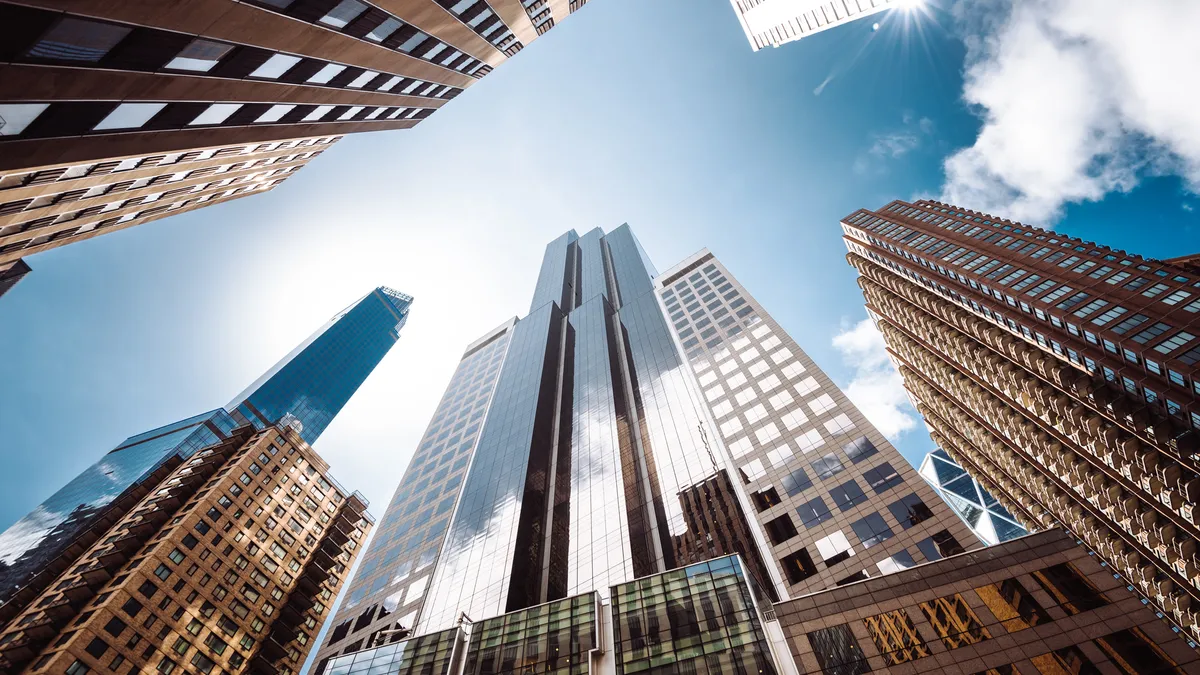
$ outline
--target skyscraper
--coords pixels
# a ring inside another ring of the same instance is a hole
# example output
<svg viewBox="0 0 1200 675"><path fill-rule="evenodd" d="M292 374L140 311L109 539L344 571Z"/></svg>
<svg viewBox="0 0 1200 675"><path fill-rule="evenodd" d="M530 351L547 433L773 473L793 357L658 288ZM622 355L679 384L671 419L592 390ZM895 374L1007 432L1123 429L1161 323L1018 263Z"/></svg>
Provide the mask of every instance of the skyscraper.
<svg viewBox="0 0 1200 675"><path fill-rule="evenodd" d="M961 466L942 450L938 449L926 455L918 472L938 493L954 512L962 518L978 539L988 546L1029 534L998 501Z"/></svg>
<svg viewBox="0 0 1200 675"><path fill-rule="evenodd" d="M762 590L761 603L959 553L970 532L707 250L659 276L627 224L608 232L566 233L547 246L528 315L509 320L468 346L340 607L318 658L318 669L328 668L333 656L394 642L412 634L439 636L464 620L478 621L595 594L602 599L628 582L730 555L739 557L738 575ZM442 638L421 637L435 652ZM767 647L755 647L751 660L761 658Z"/></svg>
<svg viewBox="0 0 1200 675"><path fill-rule="evenodd" d="M911 0L730 0L733 7L754 51L770 46L778 47L782 44L802 39L812 34L863 18L892 7L911 3Z"/></svg>
<svg viewBox="0 0 1200 675"><path fill-rule="evenodd" d="M131 500L136 501L150 476L172 458L186 459L199 450L227 438L234 428L247 423L261 429L286 417L306 442L313 442L397 340L413 298L381 286L338 314L227 406L130 437L0 535L0 624L9 620L82 554Z"/></svg>
<svg viewBox="0 0 1200 675"><path fill-rule="evenodd" d="M1018 520L1034 529L1060 524L1089 546L1192 635L1200 635L1200 560L1197 556L1200 474L1196 453L1200 413L1195 363L1200 362L1200 279L1188 261L1160 261L939 202L923 200L913 203L895 201L876 211L859 210L842 221L849 262L856 268L867 305L938 445L975 477Z"/></svg>
<svg viewBox="0 0 1200 675"><path fill-rule="evenodd" d="M0 632L0 666L6 673L35 672L112 675L134 672L246 672L287 675L297 672L372 523L363 497L346 491L328 473L328 464L288 425L269 426L259 431L245 424L185 462L177 455L157 472L142 496L113 517L82 557L83 563L64 572Z"/></svg>
<svg viewBox="0 0 1200 675"><path fill-rule="evenodd" d="M149 6L88 0L65 6L53 0L0 1L0 244L0 276L20 257L169 215L272 188L345 133L411 128L587 2L583 0L426 0L414 3L370 3L359 0L206 0L185 10L170 4Z"/></svg>

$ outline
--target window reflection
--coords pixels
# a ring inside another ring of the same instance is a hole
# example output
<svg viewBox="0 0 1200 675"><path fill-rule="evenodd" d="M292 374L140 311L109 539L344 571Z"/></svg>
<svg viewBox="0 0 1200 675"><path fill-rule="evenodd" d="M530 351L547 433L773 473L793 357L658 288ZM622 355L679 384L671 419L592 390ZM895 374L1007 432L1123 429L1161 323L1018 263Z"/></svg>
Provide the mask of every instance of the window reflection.
<svg viewBox="0 0 1200 675"><path fill-rule="evenodd" d="M1008 579L996 584L990 584L975 589L976 593L993 614L1001 623L1009 633L1016 632L1050 621L1050 617L1034 598L1016 579Z"/></svg>
<svg viewBox="0 0 1200 675"><path fill-rule="evenodd" d="M954 594L922 603L919 606L945 646L950 649L981 642L992 637L960 594Z"/></svg>
<svg viewBox="0 0 1200 675"><path fill-rule="evenodd" d="M847 624L843 624L807 633L807 637L825 675L858 675L872 671L865 655Z"/></svg>
<svg viewBox="0 0 1200 675"><path fill-rule="evenodd" d="M864 625L887 665L896 665L930 655L930 651L907 613L903 609L864 618Z"/></svg>
<svg viewBox="0 0 1200 675"><path fill-rule="evenodd" d="M1097 608L1108 604L1108 599L1102 594L1070 563L1063 563L1031 574L1034 578L1053 599L1070 615Z"/></svg>

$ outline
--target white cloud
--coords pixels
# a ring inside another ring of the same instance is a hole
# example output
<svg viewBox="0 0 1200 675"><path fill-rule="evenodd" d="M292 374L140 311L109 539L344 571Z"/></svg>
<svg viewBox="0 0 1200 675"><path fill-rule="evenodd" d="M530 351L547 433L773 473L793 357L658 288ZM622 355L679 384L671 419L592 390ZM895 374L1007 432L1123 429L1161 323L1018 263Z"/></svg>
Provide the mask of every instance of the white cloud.
<svg viewBox="0 0 1200 675"><path fill-rule="evenodd" d="M886 170L884 164L887 160L898 159L919 148L924 141L933 134L934 124L932 120L924 117L917 119L910 113L903 115L903 125L899 128L885 133L871 134L871 145L866 152L857 157L852 167L855 173L864 174L874 169L881 172Z"/></svg>
<svg viewBox="0 0 1200 675"><path fill-rule="evenodd" d="M1053 221L1067 203L1102 199L1109 192L1131 190L1143 175L1169 174L1182 175L1192 192L1200 192L1200 93L1195 86L1194 64L1200 63L1200 42L1193 33L1200 20L1200 2L1192 0L1025 0L1018 3L991 0L984 2L960 2L956 8L969 33L964 99L981 114L984 124L974 145L950 156L945 162L946 178L942 199L965 206L1031 222Z"/></svg>
<svg viewBox="0 0 1200 675"><path fill-rule="evenodd" d="M845 392L850 399L872 423L888 438L893 439L916 426L917 419L903 388L901 376L887 356L883 337L868 317L833 337L833 346L841 353L843 360L855 368L855 374Z"/></svg>

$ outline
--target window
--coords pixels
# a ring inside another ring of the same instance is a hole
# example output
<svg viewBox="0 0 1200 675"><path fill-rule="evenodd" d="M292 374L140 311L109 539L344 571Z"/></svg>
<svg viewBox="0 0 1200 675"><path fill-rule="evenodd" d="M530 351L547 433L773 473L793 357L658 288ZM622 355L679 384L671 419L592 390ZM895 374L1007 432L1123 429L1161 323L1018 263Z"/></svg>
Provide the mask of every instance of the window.
<svg viewBox="0 0 1200 675"><path fill-rule="evenodd" d="M811 632L807 636L823 672L827 675L859 675L870 672L871 668L862 650L848 625L844 624Z"/></svg>
<svg viewBox="0 0 1200 675"><path fill-rule="evenodd" d="M308 122L320 120L335 107L331 105L319 105L305 116L302 121Z"/></svg>
<svg viewBox="0 0 1200 675"><path fill-rule="evenodd" d="M104 627L105 631L114 637L119 637L127 627L126 623L117 617L113 617L108 621Z"/></svg>
<svg viewBox="0 0 1200 675"><path fill-rule="evenodd" d="M800 549L781 560L786 575L788 579L789 583L795 584L818 573L818 570L810 555L806 549Z"/></svg>
<svg viewBox="0 0 1200 675"><path fill-rule="evenodd" d="M766 472L761 460L756 459L741 467L740 472L744 480L748 483L762 478Z"/></svg>
<svg viewBox="0 0 1200 675"><path fill-rule="evenodd" d="M919 606L933 628L948 650L959 647L979 643L992 637L960 594L954 594L920 603Z"/></svg>
<svg viewBox="0 0 1200 675"><path fill-rule="evenodd" d="M1052 598L1061 606L1068 615L1073 615L1109 604L1108 599L1102 594L1070 563L1062 563L1031 574L1047 593Z"/></svg>
<svg viewBox="0 0 1200 675"><path fill-rule="evenodd" d="M1162 354L1167 355L1188 343L1196 337L1186 331L1181 331L1153 348L1154 350Z"/></svg>
<svg viewBox="0 0 1200 675"><path fill-rule="evenodd" d="M866 496L855 480L852 479L832 490L830 494L836 506L842 511L848 510L856 505L866 501Z"/></svg>
<svg viewBox="0 0 1200 675"><path fill-rule="evenodd" d="M1137 627L1119 631L1094 641L1110 658L1112 663L1127 675L1139 675L1145 673L1176 673L1178 664L1172 659L1152 640L1148 637Z"/></svg>
<svg viewBox="0 0 1200 675"><path fill-rule="evenodd" d="M863 474L869 485L877 495L882 493L903 482L902 479L894 469L890 463L885 462L876 467L866 470Z"/></svg>
<svg viewBox="0 0 1200 675"><path fill-rule="evenodd" d="M877 453L877 449L866 436L862 436L843 446L843 450L853 463L857 463Z"/></svg>
<svg viewBox="0 0 1200 675"><path fill-rule="evenodd" d="M258 117L254 122L257 123L264 123L277 122L285 115L296 107L295 104L278 104L272 106Z"/></svg>
<svg viewBox="0 0 1200 675"><path fill-rule="evenodd" d="M94 638L85 649L86 652L97 659L101 658L107 651L109 647L108 644L99 638Z"/></svg>
<svg viewBox="0 0 1200 675"><path fill-rule="evenodd" d="M368 7L357 0L343 0L331 10L326 15L319 19L321 23L338 28L344 27L364 12Z"/></svg>
<svg viewBox="0 0 1200 675"><path fill-rule="evenodd" d="M49 105L44 103L36 104L0 104L0 119L4 120L0 127L0 136L17 136L42 113Z"/></svg>
<svg viewBox="0 0 1200 675"><path fill-rule="evenodd" d="M822 395L807 403L814 414L819 415L834 408L835 404L831 396L827 394L822 394Z"/></svg>
<svg viewBox="0 0 1200 675"><path fill-rule="evenodd" d="M59 61L98 62L132 30L128 27L71 17L65 17L52 28L28 51L27 55L33 58Z"/></svg>
<svg viewBox="0 0 1200 675"><path fill-rule="evenodd" d="M89 668L82 661L76 660L65 670L66 675L85 675L89 672Z"/></svg>
<svg viewBox="0 0 1200 675"><path fill-rule="evenodd" d="M853 523L851 527L862 543L865 549L894 537L893 532L879 513L873 513Z"/></svg>
<svg viewBox="0 0 1200 675"><path fill-rule="evenodd" d="M965 552L965 550L947 530L942 530L919 542L917 546L927 560L932 561Z"/></svg>
<svg viewBox="0 0 1200 675"><path fill-rule="evenodd" d="M899 522L903 529L907 529L933 516L931 511L914 492L889 505L889 510L895 519Z"/></svg>
<svg viewBox="0 0 1200 675"><path fill-rule="evenodd" d="M854 555L854 551L843 532L839 530L828 536L816 542L816 546L826 567L831 567L845 560Z"/></svg>
<svg viewBox="0 0 1200 675"><path fill-rule="evenodd" d="M779 517L765 523L764 526L771 543L777 545L785 542L798 534L797 530L791 519L786 513Z"/></svg>
<svg viewBox="0 0 1200 675"><path fill-rule="evenodd" d="M810 466L816 474L818 479L823 480L830 478L844 470L844 466L840 461L837 456L833 454L829 454L814 460Z"/></svg>
<svg viewBox="0 0 1200 675"><path fill-rule="evenodd" d="M887 574L909 568L915 566L915 561L907 550L899 550L891 556L880 560L877 564L879 571L883 574Z"/></svg>
<svg viewBox="0 0 1200 675"><path fill-rule="evenodd" d="M137 128L141 127L165 107L166 103L124 103L119 105L94 127L94 131L117 129Z"/></svg>
<svg viewBox="0 0 1200 675"><path fill-rule="evenodd" d="M782 502L774 487L770 487L765 489L751 494L751 498L760 513Z"/></svg>
<svg viewBox="0 0 1200 675"><path fill-rule="evenodd" d="M897 665L923 657L928 656L930 652L924 640L917 630L911 619L905 611L901 609L865 618L863 623L887 666Z"/></svg>
<svg viewBox="0 0 1200 675"><path fill-rule="evenodd" d="M322 68L308 79L306 83L315 84L326 84L334 77L346 68L346 66L337 64L329 63Z"/></svg>
<svg viewBox="0 0 1200 675"><path fill-rule="evenodd" d="M1009 633L1017 632L1040 624L1050 622L1051 618L1031 594L1015 579L1008 579L1001 582L976 588L975 592Z"/></svg>
<svg viewBox="0 0 1200 675"><path fill-rule="evenodd" d="M1144 345L1172 329L1170 325L1160 322L1150 327L1145 329L1134 335L1130 339L1140 344Z"/></svg>
<svg viewBox="0 0 1200 675"><path fill-rule="evenodd" d="M819 431L814 429L804 433L795 439L798 446L803 453L809 452L824 445L825 441Z"/></svg>
<svg viewBox="0 0 1200 675"><path fill-rule="evenodd" d="M824 425L831 435L836 436L843 435L853 430L854 426L849 417L843 413L825 422Z"/></svg>
<svg viewBox="0 0 1200 675"><path fill-rule="evenodd" d="M366 35L367 39L377 42L381 42L387 38L404 24L397 19L389 17L378 26Z"/></svg>
<svg viewBox="0 0 1200 675"><path fill-rule="evenodd" d="M1161 300L1164 304L1173 306L1191 296L1190 292L1179 290L1170 294Z"/></svg>
<svg viewBox="0 0 1200 675"><path fill-rule="evenodd" d="M270 57L259 67L250 73L249 77L269 79L276 79L288 71L295 65L301 61L300 57L282 54L275 54Z"/></svg>
<svg viewBox="0 0 1200 675"><path fill-rule="evenodd" d="M781 480L781 484L786 493L790 496L794 496L814 485L803 468L796 468Z"/></svg>
<svg viewBox="0 0 1200 675"><path fill-rule="evenodd" d="M189 126L210 125L215 125L220 124L235 112L242 107L242 103L213 103L189 123Z"/></svg>
<svg viewBox="0 0 1200 675"><path fill-rule="evenodd" d="M832 517L832 513L821 497L817 497L797 508L796 511L800 518L803 527L808 528L830 519Z"/></svg>
<svg viewBox="0 0 1200 675"><path fill-rule="evenodd" d="M233 45L197 38L190 43L174 58L165 67L169 69L184 70L198 72L206 72L210 70L232 49Z"/></svg>

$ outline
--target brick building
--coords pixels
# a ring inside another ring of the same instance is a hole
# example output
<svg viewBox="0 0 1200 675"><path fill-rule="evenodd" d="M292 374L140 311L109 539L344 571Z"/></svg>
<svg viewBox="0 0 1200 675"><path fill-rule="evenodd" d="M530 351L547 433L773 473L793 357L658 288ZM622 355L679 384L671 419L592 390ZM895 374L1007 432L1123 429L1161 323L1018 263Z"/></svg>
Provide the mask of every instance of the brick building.
<svg viewBox="0 0 1200 675"><path fill-rule="evenodd" d="M291 427L270 427L258 432L247 425L184 461L175 457L142 484L144 496L95 525L97 537L70 568L19 613L8 618L0 634L0 669L13 673L123 674L144 672L253 673L298 673L372 523L362 496L343 490L328 474L328 466Z"/></svg>

